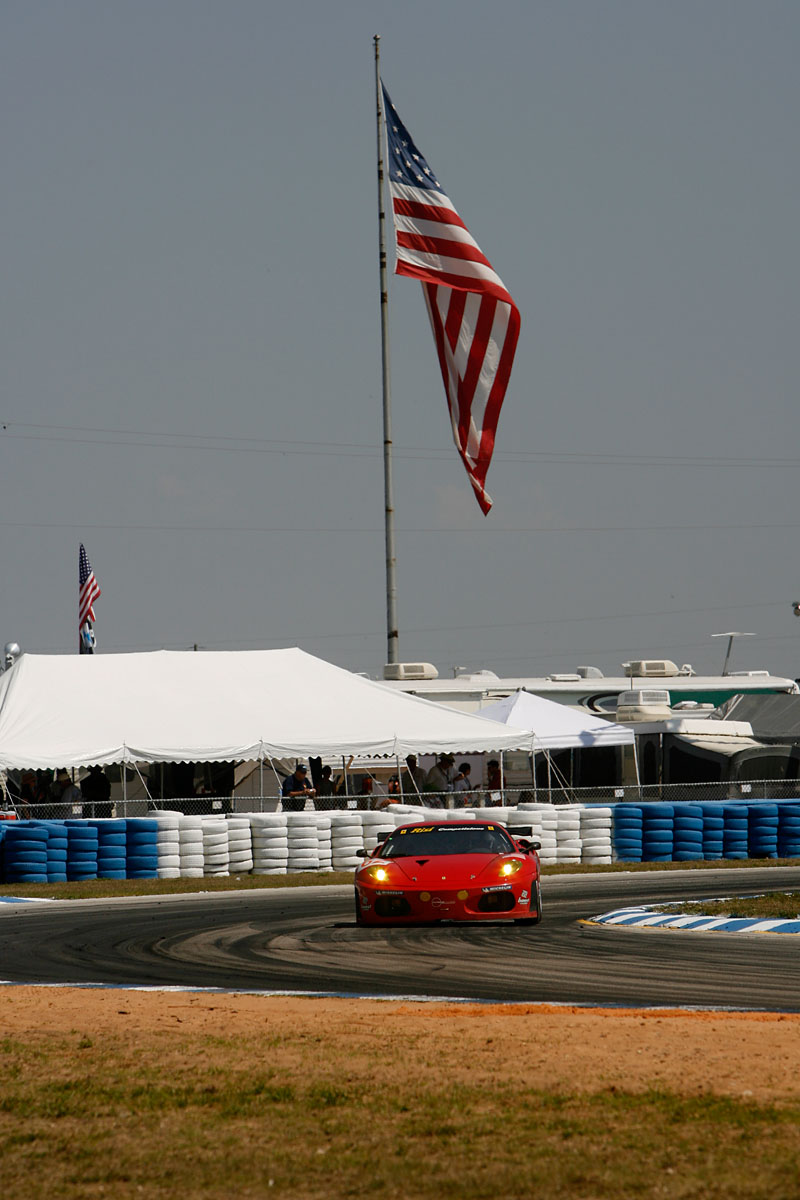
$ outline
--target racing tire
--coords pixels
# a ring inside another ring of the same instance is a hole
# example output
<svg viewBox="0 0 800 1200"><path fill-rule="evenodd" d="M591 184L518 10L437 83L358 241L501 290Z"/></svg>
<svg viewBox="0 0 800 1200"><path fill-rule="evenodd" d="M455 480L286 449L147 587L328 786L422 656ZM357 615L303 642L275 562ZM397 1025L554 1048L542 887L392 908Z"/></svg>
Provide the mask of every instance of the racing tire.
<svg viewBox="0 0 800 1200"><path fill-rule="evenodd" d="M529 926L538 925L542 919L541 889L539 881L537 881L534 891L535 899L535 911L534 915L522 918L515 918L515 924L525 926Z"/></svg>
<svg viewBox="0 0 800 1200"><path fill-rule="evenodd" d="M357 926L363 926L365 925L360 908L358 893L354 888L354 897L355 921Z"/></svg>

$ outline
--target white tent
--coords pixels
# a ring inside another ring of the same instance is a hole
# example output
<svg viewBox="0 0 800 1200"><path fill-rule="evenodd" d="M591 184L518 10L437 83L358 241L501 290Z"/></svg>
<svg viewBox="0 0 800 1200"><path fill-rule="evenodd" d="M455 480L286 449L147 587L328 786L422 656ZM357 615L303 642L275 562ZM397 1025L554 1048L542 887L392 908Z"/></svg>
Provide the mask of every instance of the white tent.
<svg viewBox="0 0 800 1200"><path fill-rule="evenodd" d="M179 762L248 761L316 755L397 756L446 751L479 752L531 747L529 733L394 691L314 657L296 648L277 650L230 652L171 652L61 656L24 654L0 679L0 768L61 768L129 762Z"/></svg>
<svg viewBox="0 0 800 1200"><path fill-rule="evenodd" d="M593 717L520 689L511 695L481 708L478 715L532 732L533 738L533 750L544 750L625 745L634 745L634 733L630 727Z"/></svg>

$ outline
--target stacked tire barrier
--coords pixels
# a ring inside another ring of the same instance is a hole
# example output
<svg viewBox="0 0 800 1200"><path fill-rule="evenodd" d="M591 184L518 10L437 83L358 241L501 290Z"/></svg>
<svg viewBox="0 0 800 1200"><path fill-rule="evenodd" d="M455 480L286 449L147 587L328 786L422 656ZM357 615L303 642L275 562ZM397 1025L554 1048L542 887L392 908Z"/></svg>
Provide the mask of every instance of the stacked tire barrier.
<svg viewBox="0 0 800 1200"><path fill-rule="evenodd" d="M643 817L641 805L636 805L623 803L615 806L613 824L613 856L615 860L625 862L641 862L643 855Z"/></svg>
<svg viewBox="0 0 800 1200"><path fill-rule="evenodd" d="M180 876L186 878L202 878L204 874L204 847L202 823L202 817L193 815L181 815L178 822L179 842L179 862Z"/></svg>
<svg viewBox="0 0 800 1200"><path fill-rule="evenodd" d="M46 874L48 883L67 881L67 859L68 839L66 829L62 822L54 821L38 820L31 822L31 826L44 829L46 833Z"/></svg>
<svg viewBox="0 0 800 1200"><path fill-rule="evenodd" d="M607 806L598 805L581 807L580 816L581 862L593 865L609 865L612 861L612 809Z"/></svg>
<svg viewBox="0 0 800 1200"><path fill-rule="evenodd" d="M531 838L541 843L540 858L543 865L604 865L613 862L692 862L706 860L758 858L800 858L800 799L793 801L671 804L551 805L527 802L511 808L444 810L398 805L379 811L346 810L193 816L161 811L148 818L2 822L0 826L0 883L13 884L109 879L178 878L248 874L281 875L297 872L353 871L364 852L371 853L387 830L406 823L484 819L530 831Z"/></svg>
<svg viewBox="0 0 800 1200"><path fill-rule="evenodd" d="M227 817L227 823L229 858L229 874L238 875L250 873L254 867L252 836L252 831L250 823L246 816L238 816L232 815Z"/></svg>
<svg viewBox="0 0 800 1200"><path fill-rule="evenodd" d="M748 851L749 857L762 858L778 858L778 804L763 802L748 806Z"/></svg>
<svg viewBox="0 0 800 1200"><path fill-rule="evenodd" d="M227 824L225 817L208 817L203 820L202 830L203 838L203 870L205 876L224 876L229 874L229 867L230 857Z"/></svg>
<svg viewBox="0 0 800 1200"><path fill-rule="evenodd" d="M99 837L97 828L82 820L66 820L64 823L67 835L67 863L66 872L68 881L79 881L98 878L98 853Z"/></svg>
<svg viewBox="0 0 800 1200"><path fill-rule="evenodd" d="M288 855L287 870L291 872L317 871L320 867L320 856L319 852L320 830L318 825L316 812L291 813L288 828Z"/></svg>
<svg viewBox="0 0 800 1200"><path fill-rule="evenodd" d="M47 829L30 822L19 822L4 828L4 836L0 845L3 880L10 883L47 883Z"/></svg>
<svg viewBox="0 0 800 1200"><path fill-rule="evenodd" d="M704 818L702 806L692 804L679 804L673 806L674 819L673 824L673 847L672 860L681 862L686 861L697 861L704 858L703 835Z"/></svg>
<svg viewBox="0 0 800 1200"><path fill-rule="evenodd" d="M253 873L259 875L286 875L288 868L288 815L280 813L250 814L251 831L253 846Z"/></svg>
<svg viewBox="0 0 800 1200"><path fill-rule="evenodd" d="M729 859L746 859L748 855L748 815L747 806L742 804L724 804L722 808L723 816L723 857Z"/></svg>
<svg viewBox="0 0 800 1200"><path fill-rule="evenodd" d="M165 813L157 818L157 873L159 879L179 878L181 873L179 814Z"/></svg>
<svg viewBox="0 0 800 1200"><path fill-rule="evenodd" d="M787 803L779 805L778 844L778 857L783 858L800 857L800 803Z"/></svg>
<svg viewBox="0 0 800 1200"><path fill-rule="evenodd" d="M364 830L360 818L362 814L352 810L334 811L330 814L331 825L332 866L333 870L354 870L360 862L357 851L364 848Z"/></svg>
<svg viewBox="0 0 800 1200"><path fill-rule="evenodd" d="M87 824L96 828L98 836L97 869L97 877L103 879L126 879L126 820L109 818L88 821Z"/></svg>
<svg viewBox="0 0 800 1200"><path fill-rule="evenodd" d="M155 818L125 819L126 878L135 879L158 878L158 822Z"/></svg>
<svg viewBox="0 0 800 1200"><path fill-rule="evenodd" d="M661 862L672 861L674 845L674 812L672 804L653 803L641 806L642 814L642 862Z"/></svg>
<svg viewBox="0 0 800 1200"><path fill-rule="evenodd" d="M703 859L708 861L722 859L724 855L724 831L725 821L722 804L707 803L701 806Z"/></svg>

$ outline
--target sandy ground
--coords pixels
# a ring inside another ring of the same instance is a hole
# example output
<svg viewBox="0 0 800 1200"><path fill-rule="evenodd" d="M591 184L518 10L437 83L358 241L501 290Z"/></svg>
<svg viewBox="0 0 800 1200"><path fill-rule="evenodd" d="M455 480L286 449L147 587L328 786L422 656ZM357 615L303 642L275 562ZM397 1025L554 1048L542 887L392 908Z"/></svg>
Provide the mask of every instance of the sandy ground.
<svg viewBox="0 0 800 1200"><path fill-rule="evenodd" d="M181 1043L196 1037L222 1039L218 1049L220 1067L236 1065L230 1042L240 1036L242 1057L253 1054L253 1037L267 1038L287 1069L328 1070L333 1043L337 1062L346 1062L347 1079L369 1078L377 1061L401 1065L405 1071L439 1069L453 1082L506 1079L566 1091L670 1089L683 1094L715 1093L764 1101L788 1101L800 1098L800 1015L712 1013L688 1013L677 1011L598 1010L545 1006L462 1005L403 1002L65 988L19 987L0 987L3 1036L23 1040L77 1034L97 1038L106 1035L131 1048L151 1036L163 1041L168 1058L180 1052ZM203 1052L213 1057L213 1044Z"/></svg>

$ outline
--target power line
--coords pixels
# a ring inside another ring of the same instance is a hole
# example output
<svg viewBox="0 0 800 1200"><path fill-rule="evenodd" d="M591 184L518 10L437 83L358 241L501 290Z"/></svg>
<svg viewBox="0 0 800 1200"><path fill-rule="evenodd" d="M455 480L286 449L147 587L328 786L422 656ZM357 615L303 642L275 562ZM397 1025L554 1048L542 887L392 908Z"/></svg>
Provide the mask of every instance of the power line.
<svg viewBox="0 0 800 1200"><path fill-rule="evenodd" d="M6 439L56 442L61 444L130 446L136 448L162 448L255 454L303 455L337 457L381 457L381 444L265 438L248 434L236 435L173 433L166 431L115 429L109 427L45 424L9 420L0 422L0 431ZM788 469L800 466L799 458L756 458L740 456L655 455L650 453L592 452L539 450L505 450L497 448L493 459L514 463L626 467L739 467ZM449 460L452 456L452 447L411 447L395 444L394 451L397 457L413 460ZM32 430L28 434L17 430Z"/></svg>
<svg viewBox="0 0 800 1200"><path fill-rule="evenodd" d="M658 533L716 531L754 532L777 530L794 530L800 528L800 522L749 523L694 524L558 526L553 525L531 526L494 526L484 523L472 528L428 527L399 527L397 533L405 535L446 534L448 538L459 535L474 536L487 533L510 535L547 534ZM365 527L346 525L334 527L260 526L231 525L217 526L162 523L155 524L133 523L69 522L45 522L0 520L0 527L42 529L59 529L125 532L168 532L214 534L334 534L382 535L379 526Z"/></svg>

